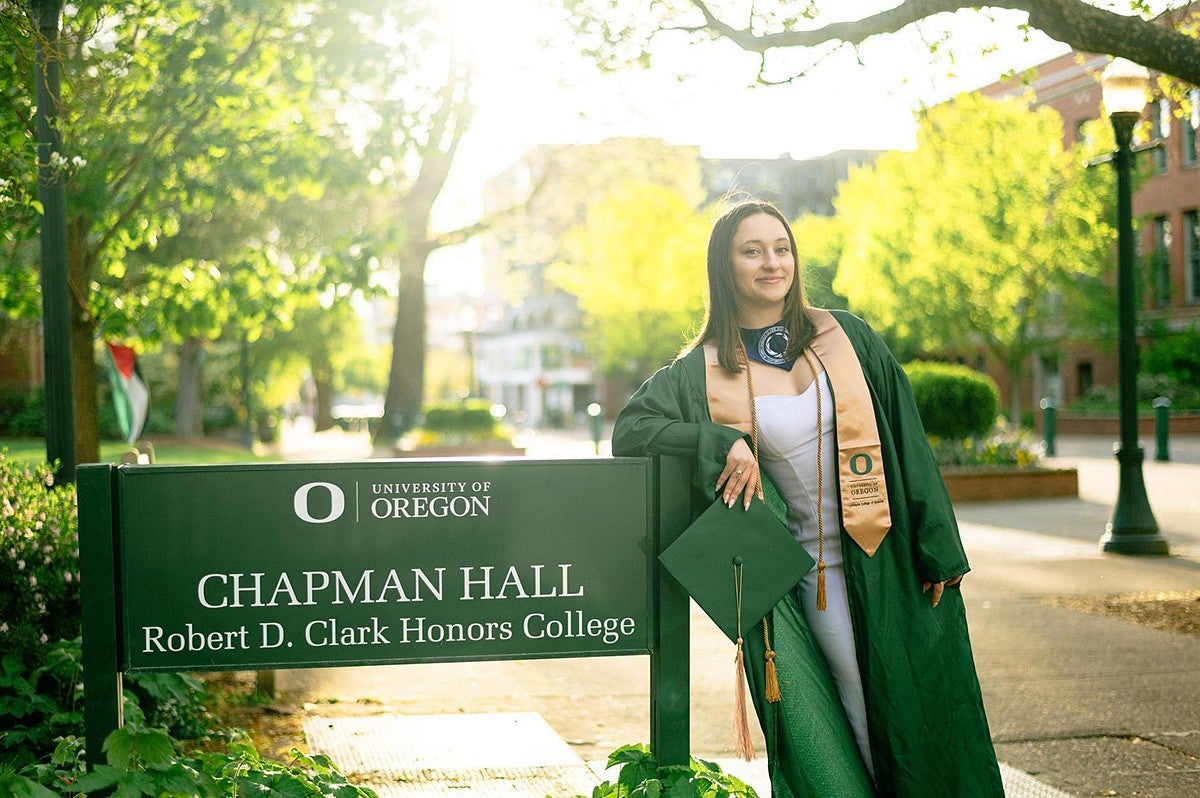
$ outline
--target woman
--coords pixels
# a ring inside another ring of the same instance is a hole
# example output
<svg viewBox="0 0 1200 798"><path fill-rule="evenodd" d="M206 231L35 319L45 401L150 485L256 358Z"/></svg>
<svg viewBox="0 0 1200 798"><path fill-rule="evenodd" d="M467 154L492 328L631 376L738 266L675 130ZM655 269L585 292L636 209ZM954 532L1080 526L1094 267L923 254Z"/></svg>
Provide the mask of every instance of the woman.
<svg viewBox="0 0 1200 798"><path fill-rule="evenodd" d="M818 564L769 615L782 702L765 701L763 635L747 635L747 676L766 738L773 794L827 798L857 795L1003 797L1003 791L972 658L960 592L953 589L969 569L950 503L925 437L906 377L885 345L866 323L849 313L808 308L796 269L794 237L783 215L769 203L754 201L735 205L716 222L708 246L709 304L704 330L675 362L656 373L637 391L617 419L613 437L614 455L680 455L694 460L693 486L705 508L716 496L731 506L759 500L765 479L786 499L786 524Z"/></svg>

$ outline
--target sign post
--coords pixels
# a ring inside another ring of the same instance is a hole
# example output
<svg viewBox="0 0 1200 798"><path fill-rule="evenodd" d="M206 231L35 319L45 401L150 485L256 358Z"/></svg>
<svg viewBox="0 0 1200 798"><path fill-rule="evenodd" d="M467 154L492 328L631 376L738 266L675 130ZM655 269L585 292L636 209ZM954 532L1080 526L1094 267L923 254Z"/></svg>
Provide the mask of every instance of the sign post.
<svg viewBox="0 0 1200 798"><path fill-rule="evenodd" d="M682 461L618 458L598 460L426 460L190 466L88 465L79 472L81 559L84 599L85 728L89 763L101 762L103 737L121 725L121 674L158 671L209 671L644 654L651 657L651 742L663 763L688 762L688 597L658 568L657 553L686 527L690 513L687 474Z"/></svg>

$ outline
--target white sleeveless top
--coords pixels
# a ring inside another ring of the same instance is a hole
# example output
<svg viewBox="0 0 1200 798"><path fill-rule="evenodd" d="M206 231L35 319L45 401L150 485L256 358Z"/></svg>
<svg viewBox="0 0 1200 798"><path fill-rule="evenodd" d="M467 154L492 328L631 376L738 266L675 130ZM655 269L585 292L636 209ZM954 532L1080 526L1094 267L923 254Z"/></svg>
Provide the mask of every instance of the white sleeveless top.
<svg viewBox="0 0 1200 798"><path fill-rule="evenodd" d="M834 406L826 374L819 372L822 420L822 458L824 462L824 495L818 496L817 439L817 392L815 383L799 396L768 395L756 397L761 466L775 483L788 506L788 525L794 535L815 560L818 553L818 526L817 503L822 501L825 532L825 560L828 566L838 566L842 563L837 478Z"/></svg>

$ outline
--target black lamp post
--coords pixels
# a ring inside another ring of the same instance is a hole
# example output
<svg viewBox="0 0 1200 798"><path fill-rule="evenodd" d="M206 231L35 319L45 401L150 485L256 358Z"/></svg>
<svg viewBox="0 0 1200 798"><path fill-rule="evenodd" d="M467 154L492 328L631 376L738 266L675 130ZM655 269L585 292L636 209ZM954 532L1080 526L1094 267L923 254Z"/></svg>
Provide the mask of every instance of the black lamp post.
<svg viewBox="0 0 1200 798"><path fill-rule="evenodd" d="M1118 277L1118 352L1120 440L1115 449L1119 467L1118 496L1113 515L1100 541L1103 551L1124 554L1168 555L1168 543L1161 535L1148 501L1142 473L1144 454L1138 442L1137 393L1138 354L1135 296L1135 245L1133 228L1131 175L1133 155L1131 145L1133 130L1144 108L1148 74L1146 69L1124 59L1115 59L1102 76L1103 99L1114 129L1117 147L1114 157L1117 177Z"/></svg>
<svg viewBox="0 0 1200 798"><path fill-rule="evenodd" d="M41 253L40 271L43 307L43 339L47 461L58 462L55 484L74 483L76 466L75 454L70 341L70 308L67 267L65 188L61 165L53 163L54 156L62 157L62 137L58 127L60 98L61 66L57 52L62 0L41 0L36 4L38 31L36 81L37 103L36 125L37 135L38 193L43 207L40 235Z"/></svg>

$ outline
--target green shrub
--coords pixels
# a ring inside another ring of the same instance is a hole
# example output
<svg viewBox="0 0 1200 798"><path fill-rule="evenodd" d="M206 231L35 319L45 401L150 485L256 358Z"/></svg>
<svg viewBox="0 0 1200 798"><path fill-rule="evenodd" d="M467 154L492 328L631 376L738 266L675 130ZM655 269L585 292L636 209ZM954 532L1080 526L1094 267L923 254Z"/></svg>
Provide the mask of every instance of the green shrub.
<svg viewBox="0 0 1200 798"><path fill-rule="evenodd" d="M80 634L80 600L75 488L71 485L52 488L53 475L49 465L17 463L0 451L0 651L35 651L62 639L73 639Z"/></svg>
<svg viewBox="0 0 1200 798"><path fill-rule="evenodd" d="M926 433L935 438L954 440L983 436L992 429L996 422L999 406L999 391L993 380L964 366L939 363L914 361L905 367Z"/></svg>
<svg viewBox="0 0 1200 798"><path fill-rule="evenodd" d="M1169 375L1139 373L1137 380L1137 405L1139 414L1148 415L1153 413L1153 401L1161 396L1170 400L1171 412L1200 412L1200 387L1180 383ZM1070 413L1113 415L1119 413L1119 394L1117 386L1094 386L1086 395L1071 402L1063 410Z"/></svg>
<svg viewBox="0 0 1200 798"><path fill-rule="evenodd" d="M7 389L0 391L0 436L13 436L8 427L12 418L24 410L29 400L29 391Z"/></svg>
<svg viewBox="0 0 1200 798"><path fill-rule="evenodd" d="M423 428L428 431L439 434L462 435L467 437L478 436L483 437L493 434L497 425L488 404L480 401L465 401L433 405L426 409Z"/></svg>
<svg viewBox="0 0 1200 798"><path fill-rule="evenodd" d="M44 437L45 422L44 389L40 387L31 393L24 391L6 392L0 400L0 436L21 438L28 437Z"/></svg>
<svg viewBox="0 0 1200 798"><path fill-rule="evenodd" d="M1143 372L1171 377L1178 384L1200 389L1200 326L1179 332L1166 334L1161 337L1151 338L1143 350L1141 364Z"/></svg>

